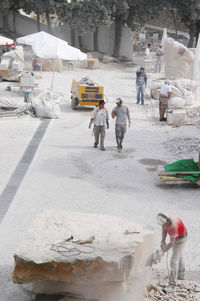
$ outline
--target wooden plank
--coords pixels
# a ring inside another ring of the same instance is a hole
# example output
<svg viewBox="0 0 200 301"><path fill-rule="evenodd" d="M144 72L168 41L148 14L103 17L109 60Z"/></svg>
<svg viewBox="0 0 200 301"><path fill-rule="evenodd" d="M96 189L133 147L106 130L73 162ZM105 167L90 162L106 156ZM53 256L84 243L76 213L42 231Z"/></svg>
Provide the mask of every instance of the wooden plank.
<svg viewBox="0 0 200 301"><path fill-rule="evenodd" d="M200 171L176 171L170 172L160 171L159 173L158 171L158 176L162 176L177 175L189 175L196 174L200 174Z"/></svg>
<svg viewBox="0 0 200 301"><path fill-rule="evenodd" d="M160 179L163 181L187 181L187 180L183 178L179 178L173 177L162 176Z"/></svg>

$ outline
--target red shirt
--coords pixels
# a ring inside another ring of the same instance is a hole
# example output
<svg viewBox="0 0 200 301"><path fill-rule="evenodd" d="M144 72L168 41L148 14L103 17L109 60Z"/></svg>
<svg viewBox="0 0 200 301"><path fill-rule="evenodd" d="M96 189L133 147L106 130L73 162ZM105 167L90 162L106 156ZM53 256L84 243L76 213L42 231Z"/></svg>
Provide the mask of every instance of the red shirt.
<svg viewBox="0 0 200 301"><path fill-rule="evenodd" d="M181 220L177 217L170 217L171 221L171 223L169 224L163 225L163 229L167 231L167 232L171 239L172 238L177 238L181 237L186 234L187 230L185 226Z"/></svg>

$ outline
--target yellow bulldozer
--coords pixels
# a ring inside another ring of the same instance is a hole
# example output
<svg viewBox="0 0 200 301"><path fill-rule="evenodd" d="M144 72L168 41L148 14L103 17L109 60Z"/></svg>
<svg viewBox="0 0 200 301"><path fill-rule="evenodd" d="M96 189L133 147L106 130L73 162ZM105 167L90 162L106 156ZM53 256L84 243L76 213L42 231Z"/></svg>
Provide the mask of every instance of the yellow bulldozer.
<svg viewBox="0 0 200 301"><path fill-rule="evenodd" d="M74 111L75 110L79 107L86 106L98 106L100 100L104 100L104 88L93 81L87 77L85 78L84 78L79 81L73 79L71 89L71 107Z"/></svg>

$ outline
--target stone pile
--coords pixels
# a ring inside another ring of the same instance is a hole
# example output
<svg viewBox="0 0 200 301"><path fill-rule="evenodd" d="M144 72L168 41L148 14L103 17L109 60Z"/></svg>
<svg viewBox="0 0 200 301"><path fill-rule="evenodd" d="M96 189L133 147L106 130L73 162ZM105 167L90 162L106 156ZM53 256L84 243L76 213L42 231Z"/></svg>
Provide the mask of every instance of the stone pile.
<svg viewBox="0 0 200 301"><path fill-rule="evenodd" d="M163 144L166 150L171 153L177 157L179 155L183 156L184 155L189 155L191 158L192 154L196 156L200 150L200 139L195 137L175 137L173 138L168 140L164 143Z"/></svg>
<svg viewBox="0 0 200 301"><path fill-rule="evenodd" d="M158 281L153 280L150 284L146 290L145 298L144 301L157 301L161 300L166 301L187 301L185 300L192 301L199 301L200 299L200 283L198 282L186 280L182 281L178 281L176 291L172 293L165 293L164 288L168 285L164 282Z"/></svg>

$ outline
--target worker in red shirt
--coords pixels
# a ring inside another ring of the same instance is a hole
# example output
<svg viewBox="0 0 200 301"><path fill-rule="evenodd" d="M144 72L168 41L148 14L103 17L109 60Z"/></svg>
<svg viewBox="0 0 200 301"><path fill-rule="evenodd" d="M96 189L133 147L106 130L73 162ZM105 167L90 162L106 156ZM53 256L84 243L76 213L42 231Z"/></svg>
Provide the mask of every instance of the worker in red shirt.
<svg viewBox="0 0 200 301"><path fill-rule="evenodd" d="M165 253L172 248L172 255L170 263L170 267L171 269L169 277L169 286L165 288L165 292L172 292L176 290L176 279L183 280L185 279L185 267L182 255L182 252L186 242L187 238L187 230L185 226L181 220L177 217L173 216L169 216L160 212L157 216L157 220L158 224L162 226L162 234L161 247L162 251L160 253L160 260ZM170 236L170 240L168 244L166 244L166 240L167 234Z"/></svg>

